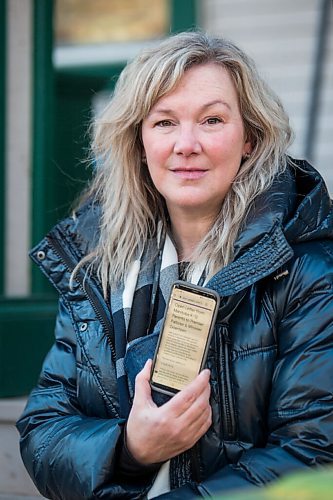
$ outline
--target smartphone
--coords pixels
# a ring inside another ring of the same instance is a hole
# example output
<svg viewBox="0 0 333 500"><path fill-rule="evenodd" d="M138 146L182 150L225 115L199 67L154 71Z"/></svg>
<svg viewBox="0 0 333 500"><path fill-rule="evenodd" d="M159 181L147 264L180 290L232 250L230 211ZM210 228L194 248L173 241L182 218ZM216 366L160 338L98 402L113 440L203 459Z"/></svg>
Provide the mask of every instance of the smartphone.
<svg viewBox="0 0 333 500"><path fill-rule="evenodd" d="M174 395L192 381L204 367L211 337L214 327L219 305L219 295L214 291L207 288L197 286L181 281L176 281L173 285L167 306L161 331L153 360L150 381L151 387L157 391L170 395Z"/></svg>

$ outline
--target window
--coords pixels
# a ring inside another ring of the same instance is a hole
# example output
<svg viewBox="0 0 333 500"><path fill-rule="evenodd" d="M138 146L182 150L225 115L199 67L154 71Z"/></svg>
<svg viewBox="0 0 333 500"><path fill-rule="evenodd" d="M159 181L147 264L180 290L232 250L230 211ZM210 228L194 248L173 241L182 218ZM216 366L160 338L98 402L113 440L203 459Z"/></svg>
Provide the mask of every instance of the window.
<svg viewBox="0 0 333 500"><path fill-rule="evenodd" d="M57 45L103 43L136 41L159 38L166 34L169 30L170 18L170 5L168 0L57 0L55 12L55 39Z"/></svg>

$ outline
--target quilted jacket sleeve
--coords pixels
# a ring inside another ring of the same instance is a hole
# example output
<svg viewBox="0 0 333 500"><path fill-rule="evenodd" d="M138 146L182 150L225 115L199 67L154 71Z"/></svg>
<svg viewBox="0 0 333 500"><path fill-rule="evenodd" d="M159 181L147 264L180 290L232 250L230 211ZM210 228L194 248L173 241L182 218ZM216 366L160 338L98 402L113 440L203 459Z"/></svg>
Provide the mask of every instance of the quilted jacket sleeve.
<svg viewBox="0 0 333 500"><path fill-rule="evenodd" d="M89 417L83 414L78 402L76 384L76 349L75 334L68 309L61 299L56 326L56 341L45 360L38 385L32 392L24 412L17 424L21 437L20 445L23 460L28 471L40 492L46 497L54 499L71 500L87 498L108 498L112 496L119 498L139 498L144 490L150 486L150 480L136 484L122 484L115 468L117 445L122 432L124 422L117 418L105 418Z"/></svg>

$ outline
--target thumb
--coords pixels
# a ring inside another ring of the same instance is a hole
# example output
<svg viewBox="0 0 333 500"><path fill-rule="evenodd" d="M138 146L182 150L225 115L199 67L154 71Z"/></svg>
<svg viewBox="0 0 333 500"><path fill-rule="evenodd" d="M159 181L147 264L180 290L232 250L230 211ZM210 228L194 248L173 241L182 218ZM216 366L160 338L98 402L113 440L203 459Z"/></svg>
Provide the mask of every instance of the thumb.
<svg viewBox="0 0 333 500"><path fill-rule="evenodd" d="M149 383L151 370L152 360L148 359L145 364L143 368L136 377L135 382L135 394L133 398L143 400L151 400L151 388Z"/></svg>

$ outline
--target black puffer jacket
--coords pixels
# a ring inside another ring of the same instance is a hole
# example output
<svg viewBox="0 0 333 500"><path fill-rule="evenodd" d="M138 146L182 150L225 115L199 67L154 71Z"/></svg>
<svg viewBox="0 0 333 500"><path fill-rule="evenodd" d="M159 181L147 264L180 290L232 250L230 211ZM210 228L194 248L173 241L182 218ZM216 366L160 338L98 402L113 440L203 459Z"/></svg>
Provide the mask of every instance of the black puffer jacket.
<svg viewBox="0 0 333 500"><path fill-rule="evenodd" d="M178 489L166 494L166 498L208 497L230 489L264 484L292 470L333 461L333 212L331 203L320 175L305 162L298 162L272 184L272 188L255 201L246 225L237 242L234 262L215 275L207 285L220 293L221 306L208 358L211 373L213 424L196 449L171 460L171 484ZM24 413L18 423L23 459L29 472L43 495L53 498L73 500L87 498L144 498L152 483L153 477L136 484L121 484L115 466L115 450L124 422L119 417L113 349L113 328L108 306L103 299L99 284L88 278L83 285L83 273L71 291L68 284L71 271L80 258L93 246L98 220L97 210L84 208L77 217L64 220L33 250L32 256L60 293L59 313L56 326L56 341L45 361L38 386L32 393ZM194 474L193 462L200 463Z"/></svg>

